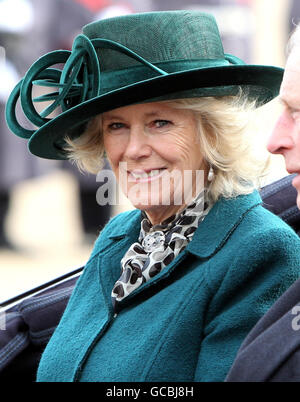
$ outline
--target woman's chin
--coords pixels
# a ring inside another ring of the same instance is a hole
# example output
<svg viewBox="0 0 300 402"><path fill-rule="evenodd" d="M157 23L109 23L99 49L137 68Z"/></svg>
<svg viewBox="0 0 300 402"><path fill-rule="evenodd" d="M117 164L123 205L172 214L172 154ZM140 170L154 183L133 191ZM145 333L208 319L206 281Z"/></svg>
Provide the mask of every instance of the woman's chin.
<svg viewBox="0 0 300 402"><path fill-rule="evenodd" d="M145 212L153 210L158 210L163 209L166 207L160 204L157 204L149 202L147 200L136 202L132 202L134 201L130 200L133 206L138 209L145 211Z"/></svg>
<svg viewBox="0 0 300 402"><path fill-rule="evenodd" d="M153 194L152 196L148 194L143 195L136 197L127 197L134 207L140 209L144 210L153 209L163 209L161 210L167 209L173 206L174 206L173 197L164 197L159 194Z"/></svg>

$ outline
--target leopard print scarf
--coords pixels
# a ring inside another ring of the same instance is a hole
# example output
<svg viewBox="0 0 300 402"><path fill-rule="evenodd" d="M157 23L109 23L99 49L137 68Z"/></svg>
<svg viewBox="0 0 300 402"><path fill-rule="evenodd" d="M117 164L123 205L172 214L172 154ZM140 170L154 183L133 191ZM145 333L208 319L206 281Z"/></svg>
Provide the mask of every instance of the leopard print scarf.
<svg viewBox="0 0 300 402"><path fill-rule="evenodd" d="M141 231L137 242L131 245L121 261L121 275L114 285L111 295L114 308L116 309L117 304L142 284L146 282L163 270L165 266L175 259L178 254L182 251L192 239L194 233L211 208L206 201L207 190L203 190L185 209L177 214L170 217L161 223L153 226L150 222L145 212L142 212Z"/></svg>

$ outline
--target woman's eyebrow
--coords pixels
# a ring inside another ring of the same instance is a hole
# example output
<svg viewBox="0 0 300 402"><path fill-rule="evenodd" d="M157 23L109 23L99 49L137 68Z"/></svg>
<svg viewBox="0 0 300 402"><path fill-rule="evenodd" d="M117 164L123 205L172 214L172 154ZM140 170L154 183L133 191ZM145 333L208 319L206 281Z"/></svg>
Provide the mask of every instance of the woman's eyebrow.
<svg viewBox="0 0 300 402"><path fill-rule="evenodd" d="M115 114L103 114L102 116L103 120L107 121L108 120L122 120L123 118L122 116Z"/></svg>
<svg viewBox="0 0 300 402"><path fill-rule="evenodd" d="M158 111L152 111L147 113L146 112L144 116L148 118L155 117L167 117L167 113L165 111L161 110L156 110ZM168 115L170 115L170 112L168 112Z"/></svg>
<svg viewBox="0 0 300 402"><path fill-rule="evenodd" d="M145 115L143 116L148 117L156 117L161 115L162 114L158 111L156 112L151 112L145 113Z"/></svg>
<svg viewBox="0 0 300 402"><path fill-rule="evenodd" d="M102 116L104 121L115 120L122 120L125 118L122 116L117 114L113 114L105 113ZM163 111L159 110L155 111L147 112L144 114L144 117L148 118L155 117L159 117L163 115L164 115Z"/></svg>

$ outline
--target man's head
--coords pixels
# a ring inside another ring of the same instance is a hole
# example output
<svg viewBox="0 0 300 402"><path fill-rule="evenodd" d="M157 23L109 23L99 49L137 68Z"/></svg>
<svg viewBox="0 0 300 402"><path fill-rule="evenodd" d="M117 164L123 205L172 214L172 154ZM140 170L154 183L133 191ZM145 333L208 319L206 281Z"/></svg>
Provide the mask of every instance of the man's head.
<svg viewBox="0 0 300 402"><path fill-rule="evenodd" d="M288 57L284 75L280 91L280 100L283 106L283 110L275 126L268 143L268 151L274 154L280 154L284 156L287 170L290 173L297 173L297 175L293 180L292 184L298 191L297 202L298 207L300 210L300 26L298 26L290 39L288 47Z"/></svg>

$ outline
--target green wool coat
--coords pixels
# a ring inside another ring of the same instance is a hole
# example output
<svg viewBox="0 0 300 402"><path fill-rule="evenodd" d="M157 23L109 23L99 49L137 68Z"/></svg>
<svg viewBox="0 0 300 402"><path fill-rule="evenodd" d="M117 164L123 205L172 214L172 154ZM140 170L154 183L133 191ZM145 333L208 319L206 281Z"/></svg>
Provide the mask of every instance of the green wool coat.
<svg viewBox="0 0 300 402"><path fill-rule="evenodd" d="M111 290L120 273L120 261L131 244L137 240L140 231L141 211L135 210L120 214L109 222L96 242L91 256L75 288L61 321L49 342L41 359L37 377L39 381L223 381L244 338L259 319L283 292L300 276L300 239L284 222L261 206L261 199L257 191L251 194L231 199L219 199L195 233L192 241L167 267L149 281L138 288L120 303L120 312L115 317L111 302Z"/></svg>

